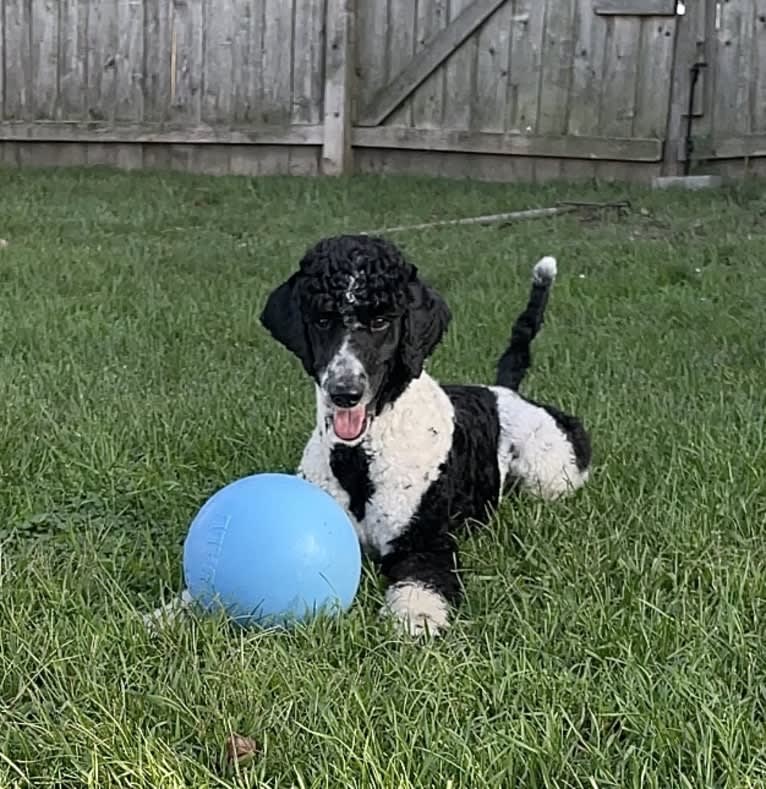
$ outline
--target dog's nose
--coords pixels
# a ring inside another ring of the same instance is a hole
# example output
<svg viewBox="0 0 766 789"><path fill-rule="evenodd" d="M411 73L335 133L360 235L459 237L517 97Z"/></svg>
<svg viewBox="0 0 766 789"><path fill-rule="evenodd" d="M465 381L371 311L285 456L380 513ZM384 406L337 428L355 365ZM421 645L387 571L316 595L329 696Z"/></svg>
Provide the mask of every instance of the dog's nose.
<svg viewBox="0 0 766 789"><path fill-rule="evenodd" d="M352 384L346 385L342 384L338 384L329 391L329 395L331 400L334 405L340 408L351 408L357 405L361 401L363 394L363 388Z"/></svg>

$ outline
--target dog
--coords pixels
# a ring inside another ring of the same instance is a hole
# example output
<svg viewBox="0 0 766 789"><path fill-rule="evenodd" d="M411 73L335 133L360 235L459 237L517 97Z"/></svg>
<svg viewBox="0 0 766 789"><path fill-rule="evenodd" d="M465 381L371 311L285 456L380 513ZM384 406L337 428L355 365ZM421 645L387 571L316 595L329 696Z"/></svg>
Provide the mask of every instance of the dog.
<svg viewBox="0 0 766 789"><path fill-rule="evenodd" d="M503 495L525 492L551 500L576 491L588 480L591 466L591 440L581 420L550 405L539 404L519 394L519 387L531 363L531 344L540 329L556 271L556 258L544 256L533 268L529 301L513 326L508 346L497 362L495 385L446 385L438 383L423 367L443 338L452 318L448 305L395 244L383 238L364 235L342 235L323 239L305 252L296 271L269 294L259 320L272 337L299 360L316 389L316 421L296 473L331 494L349 514L365 554L376 563L387 582L383 610L401 630L413 636L442 634L449 625L451 609L460 604L463 595L456 538L466 524L485 523ZM190 602L186 593L180 605Z"/></svg>

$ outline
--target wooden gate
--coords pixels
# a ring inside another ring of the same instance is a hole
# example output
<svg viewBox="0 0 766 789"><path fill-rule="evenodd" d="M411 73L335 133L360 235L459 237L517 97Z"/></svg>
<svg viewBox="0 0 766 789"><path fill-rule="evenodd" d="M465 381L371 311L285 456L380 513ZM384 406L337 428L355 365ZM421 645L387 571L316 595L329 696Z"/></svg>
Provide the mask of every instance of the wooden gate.
<svg viewBox="0 0 766 789"><path fill-rule="evenodd" d="M670 125L672 142L667 151L669 172L684 172L687 158L688 107L695 64L699 75L695 91L691 128L691 158L687 168L692 172L740 174L744 171L766 174L766 0L695 0L687 3L679 32Z"/></svg>
<svg viewBox="0 0 766 789"><path fill-rule="evenodd" d="M356 78L353 141L358 168L364 171L411 171L539 180L557 176L603 174L646 176L660 172L666 135L677 18L675 0L420 0L358 0L356 32Z"/></svg>

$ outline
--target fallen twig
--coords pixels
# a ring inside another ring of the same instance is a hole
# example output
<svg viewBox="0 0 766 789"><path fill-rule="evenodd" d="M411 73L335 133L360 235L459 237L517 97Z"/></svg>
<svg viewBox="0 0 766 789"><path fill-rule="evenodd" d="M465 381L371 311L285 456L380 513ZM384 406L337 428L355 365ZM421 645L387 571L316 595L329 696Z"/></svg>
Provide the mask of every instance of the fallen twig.
<svg viewBox="0 0 766 789"><path fill-rule="evenodd" d="M538 208L504 213L457 219L436 221L418 224L396 226L362 232L363 235L380 235L403 231L428 229L437 227L461 225L501 225L524 220L542 218L569 213L583 209L605 209L609 208L626 209L630 206L629 201L622 201L603 203L567 201L561 201L556 206L544 208Z"/></svg>
<svg viewBox="0 0 766 789"><path fill-rule="evenodd" d="M385 234L407 230L418 230L444 226L477 224L482 225L502 224L520 220L539 218L571 212L577 210L575 206L565 206L561 205L556 207L533 209L497 214L449 220L444 220L412 225L397 226L363 232L363 235L374 235Z"/></svg>

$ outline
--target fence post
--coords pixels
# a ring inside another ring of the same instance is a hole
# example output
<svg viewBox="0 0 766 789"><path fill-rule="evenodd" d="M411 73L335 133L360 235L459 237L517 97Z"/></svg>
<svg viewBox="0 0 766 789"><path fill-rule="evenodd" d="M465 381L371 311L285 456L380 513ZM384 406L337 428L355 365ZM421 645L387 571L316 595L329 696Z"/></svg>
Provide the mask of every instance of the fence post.
<svg viewBox="0 0 766 789"><path fill-rule="evenodd" d="M325 24L325 75L324 98L324 138L322 152L322 173L328 175L341 175L350 173L352 166L351 131L351 86L354 69L354 34L355 0L327 0Z"/></svg>

